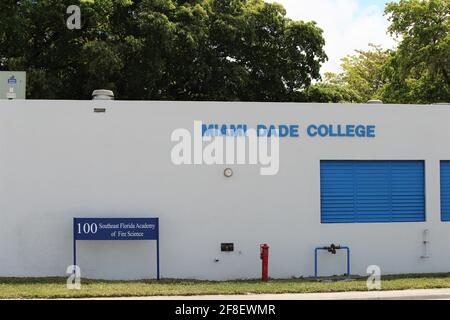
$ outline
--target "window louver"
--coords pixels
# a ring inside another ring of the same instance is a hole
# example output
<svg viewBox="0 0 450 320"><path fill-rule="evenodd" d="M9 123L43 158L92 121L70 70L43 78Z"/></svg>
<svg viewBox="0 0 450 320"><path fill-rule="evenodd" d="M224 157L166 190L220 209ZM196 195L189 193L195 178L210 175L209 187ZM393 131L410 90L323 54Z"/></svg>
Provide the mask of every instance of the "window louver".
<svg viewBox="0 0 450 320"><path fill-rule="evenodd" d="M382 161L338 160L323 160L321 164L321 223L356 223L379 222L408 222L425 221L424 161ZM449 189L449 209L450 207L450 187Z"/></svg>

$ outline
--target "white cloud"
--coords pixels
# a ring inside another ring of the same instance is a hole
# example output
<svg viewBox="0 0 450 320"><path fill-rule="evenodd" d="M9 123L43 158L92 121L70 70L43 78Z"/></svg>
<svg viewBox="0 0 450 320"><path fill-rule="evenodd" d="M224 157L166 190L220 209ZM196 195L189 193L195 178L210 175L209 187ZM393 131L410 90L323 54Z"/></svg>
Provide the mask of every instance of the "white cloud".
<svg viewBox="0 0 450 320"><path fill-rule="evenodd" d="M322 66L321 73L329 71L336 72L340 71L340 59L349 54L353 54L355 49L366 49L369 43L378 44L385 48L391 48L395 45L391 37L387 33L388 21L383 15L383 9L374 5L368 6L363 6L356 0L267 0L267 2L277 2L281 4L286 8L287 16L295 20L316 21L319 27L323 29L326 42L325 50L330 60Z"/></svg>

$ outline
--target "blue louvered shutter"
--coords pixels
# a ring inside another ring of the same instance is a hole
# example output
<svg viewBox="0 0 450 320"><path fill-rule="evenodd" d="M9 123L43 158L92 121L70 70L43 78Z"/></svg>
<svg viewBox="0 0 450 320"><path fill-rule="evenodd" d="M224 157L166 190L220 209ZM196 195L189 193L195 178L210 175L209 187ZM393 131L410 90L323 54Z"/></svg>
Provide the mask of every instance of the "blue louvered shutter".
<svg viewBox="0 0 450 320"><path fill-rule="evenodd" d="M441 221L450 221L450 161L441 161L440 166L440 189L441 197L440 195L441 201Z"/></svg>
<svg viewBox="0 0 450 320"><path fill-rule="evenodd" d="M387 222L404 222L425 221L424 166L424 161L370 161L348 160L326 160L321 162L321 223Z"/></svg>

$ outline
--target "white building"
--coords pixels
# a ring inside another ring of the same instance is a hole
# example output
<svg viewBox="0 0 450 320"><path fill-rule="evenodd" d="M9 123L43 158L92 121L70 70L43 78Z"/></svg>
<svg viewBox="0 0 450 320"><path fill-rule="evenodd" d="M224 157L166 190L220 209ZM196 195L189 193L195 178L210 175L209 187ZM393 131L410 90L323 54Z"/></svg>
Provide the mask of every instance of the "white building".
<svg viewBox="0 0 450 320"><path fill-rule="evenodd" d="M351 274L365 275L368 265L379 265L383 274L446 272L450 270L450 199L450 108L445 106L362 105L252 103L82 101L0 101L0 276L64 276L68 265L72 264L73 217L159 217L161 272L163 278L225 279L260 278L259 244L266 243L270 246L269 267L271 278L284 278L314 275L314 248L332 243L348 246L351 251ZM298 126L298 133L279 138L280 167L275 175L260 175L261 165L175 165L171 159L172 150L177 143L171 140L172 133L179 127L194 131L194 120L205 124L246 125L251 128L274 125ZM84 278L130 279L156 277L155 241L78 241L78 262ZM320 250L318 270L320 276L346 273L346 254L341 250L335 255ZM335 136L314 134L319 125L331 125ZM233 252L221 252L221 243L234 243ZM223 175L226 168L233 169L231 178Z"/></svg>

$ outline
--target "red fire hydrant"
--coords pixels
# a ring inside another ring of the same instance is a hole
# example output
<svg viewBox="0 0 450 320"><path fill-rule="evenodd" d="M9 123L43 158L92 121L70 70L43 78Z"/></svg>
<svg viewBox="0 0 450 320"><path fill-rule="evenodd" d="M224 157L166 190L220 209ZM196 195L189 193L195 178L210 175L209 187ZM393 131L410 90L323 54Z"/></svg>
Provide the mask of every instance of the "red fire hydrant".
<svg viewBox="0 0 450 320"><path fill-rule="evenodd" d="M269 276L268 271L268 262L269 250L269 246L265 243L260 245L260 257L262 261L262 281L268 281Z"/></svg>

